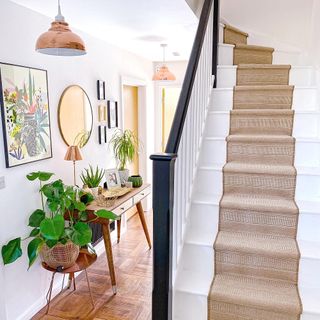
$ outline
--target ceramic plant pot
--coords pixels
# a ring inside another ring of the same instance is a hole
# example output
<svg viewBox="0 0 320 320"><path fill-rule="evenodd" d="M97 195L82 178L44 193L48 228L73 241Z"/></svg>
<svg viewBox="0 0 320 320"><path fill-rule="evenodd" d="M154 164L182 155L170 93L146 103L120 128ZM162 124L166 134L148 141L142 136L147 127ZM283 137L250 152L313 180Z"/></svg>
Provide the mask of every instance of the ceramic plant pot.
<svg viewBox="0 0 320 320"><path fill-rule="evenodd" d="M50 267L54 269L61 267L64 269L68 268L74 265L79 255L80 247L76 245L73 242L69 241L65 244L59 243L50 249L46 244L43 245L39 253L40 259Z"/></svg>
<svg viewBox="0 0 320 320"><path fill-rule="evenodd" d="M130 177L129 177L128 181L131 182L132 182L134 188L137 188L142 186L143 182L143 180L141 176L139 175L134 175Z"/></svg>
<svg viewBox="0 0 320 320"><path fill-rule="evenodd" d="M97 198L99 194L99 187L94 187L96 188L90 188L91 192L95 199L96 198Z"/></svg>

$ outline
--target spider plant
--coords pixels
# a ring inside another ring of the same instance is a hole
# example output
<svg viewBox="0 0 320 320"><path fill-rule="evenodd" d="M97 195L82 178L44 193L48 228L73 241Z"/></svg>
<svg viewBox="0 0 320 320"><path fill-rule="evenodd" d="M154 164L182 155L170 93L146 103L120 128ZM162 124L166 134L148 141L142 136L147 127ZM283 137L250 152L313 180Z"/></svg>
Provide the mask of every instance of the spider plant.
<svg viewBox="0 0 320 320"><path fill-rule="evenodd" d="M132 131L127 129L123 131L119 129L114 134L110 142L112 146L115 156L118 161L118 169L122 171L126 169L126 164L133 162L134 157L138 150L139 144L138 138L136 136Z"/></svg>
<svg viewBox="0 0 320 320"><path fill-rule="evenodd" d="M98 165L94 171L93 167L90 165L89 164L89 169L84 169L84 172L81 173L80 177L84 185L86 185L90 188L95 188L99 187L104 175L104 171L103 169L99 169Z"/></svg>

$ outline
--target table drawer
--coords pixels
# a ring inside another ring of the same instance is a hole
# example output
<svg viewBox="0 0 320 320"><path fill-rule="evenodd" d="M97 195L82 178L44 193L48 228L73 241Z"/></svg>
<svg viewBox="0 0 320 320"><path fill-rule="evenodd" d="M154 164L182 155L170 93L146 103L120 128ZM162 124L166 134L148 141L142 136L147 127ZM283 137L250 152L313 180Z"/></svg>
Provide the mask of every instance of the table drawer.
<svg viewBox="0 0 320 320"><path fill-rule="evenodd" d="M136 195L135 195L133 200L135 205L137 203L140 201L148 195L150 194L151 190L151 186L148 187L141 191Z"/></svg>
<svg viewBox="0 0 320 320"><path fill-rule="evenodd" d="M114 213L119 216L120 215L121 215L133 206L133 199L131 198L125 202L117 207L117 208L114 209L113 212Z"/></svg>

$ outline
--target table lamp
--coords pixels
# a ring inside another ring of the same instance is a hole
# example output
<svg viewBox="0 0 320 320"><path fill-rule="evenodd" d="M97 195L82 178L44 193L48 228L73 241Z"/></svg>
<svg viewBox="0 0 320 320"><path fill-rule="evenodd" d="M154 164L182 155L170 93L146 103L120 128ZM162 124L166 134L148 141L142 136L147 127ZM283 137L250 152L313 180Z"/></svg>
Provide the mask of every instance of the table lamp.
<svg viewBox="0 0 320 320"><path fill-rule="evenodd" d="M73 161L73 166L74 184L76 187L76 166L75 168L76 161L82 160L82 156L80 150L78 146L69 146L66 153L64 160L69 161Z"/></svg>

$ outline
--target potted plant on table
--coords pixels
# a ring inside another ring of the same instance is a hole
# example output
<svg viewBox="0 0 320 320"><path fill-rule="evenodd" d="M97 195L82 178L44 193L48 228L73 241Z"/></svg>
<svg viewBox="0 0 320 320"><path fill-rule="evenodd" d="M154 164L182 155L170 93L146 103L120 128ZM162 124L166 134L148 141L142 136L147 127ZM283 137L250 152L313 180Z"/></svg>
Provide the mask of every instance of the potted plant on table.
<svg viewBox="0 0 320 320"><path fill-rule="evenodd" d="M97 195L98 197L98 192L100 184L103 178L105 171L97 166L95 170L93 168L90 164L88 169L84 169L84 171L82 172L80 177L84 185L91 189L92 193L96 199Z"/></svg>
<svg viewBox="0 0 320 320"><path fill-rule="evenodd" d="M74 264L78 256L81 247L91 247L92 231L88 224L99 218L104 218L112 220L116 220L117 216L111 212L106 210L100 210L94 213L94 219L89 221L85 206L93 200L92 195L86 193L72 186L67 186L63 184L62 180L57 180L43 185L43 183L48 181L53 175L52 173L42 172L35 172L27 175L29 181L39 180L42 208L36 210L30 215L28 225L32 229L29 235L24 239L20 237L12 240L2 247L1 254L5 265L12 263L22 256L21 241L32 239L28 244L27 251L30 268L39 255L43 262L55 269L59 267L68 268Z"/></svg>
<svg viewBox="0 0 320 320"><path fill-rule="evenodd" d="M121 131L123 130L117 130L111 138L110 143L113 149L116 158L118 162L118 169L120 177L121 184L125 184L128 180L129 176L129 171L126 167L126 165L134 160L134 157L138 151L139 145L139 141L135 134L131 130L127 130Z"/></svg>

